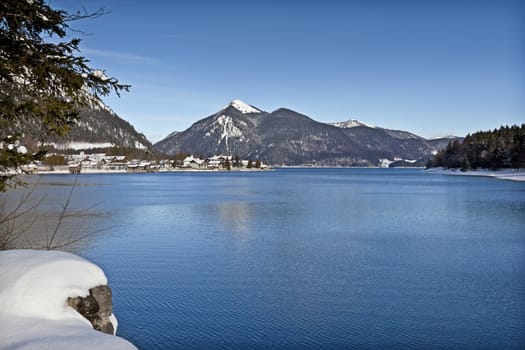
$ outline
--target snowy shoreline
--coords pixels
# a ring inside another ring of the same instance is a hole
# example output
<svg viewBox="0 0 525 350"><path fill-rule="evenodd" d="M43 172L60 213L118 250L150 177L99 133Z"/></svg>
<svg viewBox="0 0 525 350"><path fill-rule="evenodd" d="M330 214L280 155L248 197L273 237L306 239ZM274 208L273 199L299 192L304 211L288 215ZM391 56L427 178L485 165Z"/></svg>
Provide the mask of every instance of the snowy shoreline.
<svg viewBox="0 0 525 350"><path fill-rule="evenodd" d="M493 170L484 169L482 170L476 170L462 171L458 169L431 168L424 171L428 172L426 173L449 175L456 176L477 176L490 177L502 180L517 181L521 182L525 180L525 169L515 169Z"/></svg>
<svg viewBox="0 0 525 350"><path fill-rule="evenodd" d="M141 174L164 173L177 173L186 172L190 173L195 172L203 173L228 172L254 172L271 171L274 169L236 169L232 168L231 170L213 169L176 169L162 170L147 172L146 171L136 172L128 171L124 169L98 169L82 168L81 174ZM34 174L24 174L27 175L59 175L72 174L68 169L58 169L54 170L40 170Z"/></svg>
<svg viewBox="0 0 525 350"><path fill-rule="evenodd" d="M277 169L426 169L423 167L406 167L384 168L377 166L369 166L365 167L355 166L294 166L279 165L281 166L274 166L264 169L260 169L254 168L250 169L242 168L243 169L233 168L229 170L223 169L177 169L161 170L149 172L132 172L125 170L101 169L96 169L82 168L81 174L141 174L164 173L226 173L249 172L271 172ZM24 174L27 175L61 175L72 174L69 170L60 169L58 170L39 170L38 173L32 174Z"/></svg>

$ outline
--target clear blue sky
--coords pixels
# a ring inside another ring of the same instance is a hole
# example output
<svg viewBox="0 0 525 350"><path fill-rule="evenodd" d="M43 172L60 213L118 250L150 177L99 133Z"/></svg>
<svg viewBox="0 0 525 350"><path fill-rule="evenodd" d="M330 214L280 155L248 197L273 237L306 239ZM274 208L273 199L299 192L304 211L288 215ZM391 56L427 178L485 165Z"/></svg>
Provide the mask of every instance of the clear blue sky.
<svg viewBox="0 0 525 350"><path fill-rule="evenodd" d="M288 107L322 122L330 122L357 119L373 125L410 131L425 137L467 133L525 121L525 2L508 0L330 1L272 1L215 1L51 0L52 6L70 11L85 8L90 12L102 7L111 13L99 18L72 23L73 28L84 31L81 53L90 59L93 66L106 69L107 73L132 86L132 90L119 98L106 98L106 103L154 142L175 130L182 131L199 119L217 111L233 99L239 99L267 111Z"/></svg>

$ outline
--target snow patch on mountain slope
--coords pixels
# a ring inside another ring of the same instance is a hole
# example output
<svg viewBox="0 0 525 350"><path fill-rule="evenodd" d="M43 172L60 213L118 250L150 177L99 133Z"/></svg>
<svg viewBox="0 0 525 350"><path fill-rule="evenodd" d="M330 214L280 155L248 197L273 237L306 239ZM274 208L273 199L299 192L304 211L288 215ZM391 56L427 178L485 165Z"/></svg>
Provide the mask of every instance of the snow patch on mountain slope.
<svg viewBox="0 0 525 350"><path fill-rule="evenodd" d="M221 134L218 138L218 145L224 140L228 146L229 139L233 137L238 137L242 142L244 139L244 135L241 129L236 126L234 122L232 117L225 114L221 114L221 115L217 117L209 130L205 133L204 137L211 137L212 135ZM241 124L246 125L243 121L240 121Z"/></svg>
<svg viewBox="0 0 525 350"><path fill-rule="evenodd" d="M135 141L134 145L136 149L147 150L147 147L138 141Z"/></svg>
<svg viewBox="0 0 525 350"><path fill-rule="evenodd" d="M61 150L76 150L74 151L82 150L86 150L104 148L110 148L118 146L114 143L106 142L94 143L88 142L84 142L80 141L76 142L72 141L73 142L59 143L46 143L46 145L52 146L56 149ZM148 148L144 145L138 141L134 141L134 148L142 150L147 150Z"/></svg>
<svg viewBox="0 0 525 350"><path fill-rule="evenodd" d="M429 140L433 140L450 139L457 139L458 137L459 136L451 135L447 135L443 136L439 136L430 138Z"/></svg>
<svg viewBox="0 0 525 350"><path fill-rule="evenodd" d="M65 143L48 143L46 144L54 147L54 148L62 150L84 150L100 148L106 148L115 147L116 145L112 143L107 142L101 143L79 142L67 142Z"/></svg>
<svg viewBox="0 0 525 350"><path fill-rule="evenodd" d="M222 130L221 131L220 141L225 140L226 144L228 144L228 140L232 137L236 137L243 138L243 134L241 130L233 123L232 117L225 115L220 115L216 121Z"/></svg>
<svg viewBox="0 0 525 350"><path fill-rule="evenodd" d="M358 120L350 119L350 120L342 122L331 123L331 125L341 128L352 128L362 126L372 128L376 128L375 126L367 124Z"/></svg>

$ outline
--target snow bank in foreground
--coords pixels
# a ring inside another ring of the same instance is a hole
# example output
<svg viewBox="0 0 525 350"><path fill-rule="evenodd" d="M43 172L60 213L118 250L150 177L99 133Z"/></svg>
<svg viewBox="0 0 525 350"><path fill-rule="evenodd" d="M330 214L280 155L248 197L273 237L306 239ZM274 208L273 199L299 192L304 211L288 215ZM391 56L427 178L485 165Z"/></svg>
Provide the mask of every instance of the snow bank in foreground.
<svg viewBox="0 0 525 350"><path fill-rule="evenodd" d="M491 171L493 170L481 170L465 171L449 169L435 168L431 168L426 171L430 173L435 173L449 175L474 176L480 176L493 177L499 179L505 180L520 181L525 181L525 170L521 169L520 170L510 169Z"/></svg>
<svg viewBox="0 0 525 350"><path fill-rule="evenodd" d="M91 323L66 304L68 297L85 296L89 295L89 289L101 285L107 285L106 275L99 267L73 254L55 251L17 250L9 251L0 251L0 349L73 349L78 350L99 348L104 349L136 349L132 344L121 338L102 333L93 329Z"/></svg>

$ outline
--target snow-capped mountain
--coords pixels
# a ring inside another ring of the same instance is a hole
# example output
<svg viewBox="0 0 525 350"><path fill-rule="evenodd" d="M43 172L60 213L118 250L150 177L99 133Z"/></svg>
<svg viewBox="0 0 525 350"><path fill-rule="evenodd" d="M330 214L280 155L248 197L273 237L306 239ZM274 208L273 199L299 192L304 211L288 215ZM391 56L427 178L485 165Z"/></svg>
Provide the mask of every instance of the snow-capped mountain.
<svg viewBox="0 0 525 350"><path fill-rule="evenodd" d="M427 140L411 133L371 126L355 120L331 124L321 123L294 111L284 108L269 113L238 100L235 100L216 113L195 123L185 131L172 134L153 146L158 150L168 154L185 153L203 156L218 154L238 155L245 159L259 159L270 164L334 166L374 166L379 164L381 159L405 159L414 160L413 165L420 165L431 156L434 146Z"/></svg>
<svg viewBox="0 0 525 350"><path fill-rule="evenodd" d="M187 130L170 135L155 145L155 148L167 154L174 154L180 152L188 152L182 150L191 150L191 153L204 156L216 154L246 154L250 152L251 146L260 143L260 137L255 133L261 119L268 114L239 100L234 100L218 112L195 123Z"/></svg>

